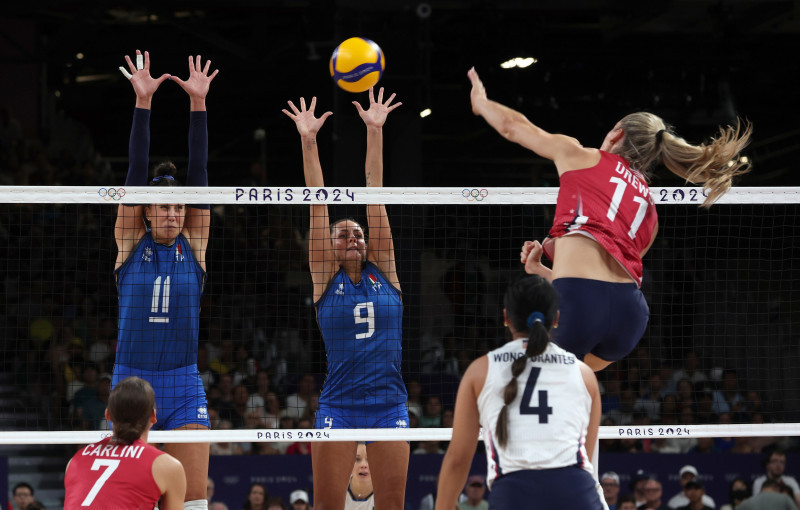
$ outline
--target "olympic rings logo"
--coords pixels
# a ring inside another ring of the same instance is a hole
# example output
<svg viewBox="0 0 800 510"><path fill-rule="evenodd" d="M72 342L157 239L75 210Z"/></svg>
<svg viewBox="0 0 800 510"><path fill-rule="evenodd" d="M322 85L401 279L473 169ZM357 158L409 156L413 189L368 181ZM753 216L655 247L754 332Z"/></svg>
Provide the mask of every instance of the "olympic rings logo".
<svg viewBox="0 0 800 510"><path fill-rule="evenodd" d="M487 197L489 193L487 189L475 189L477 188L469 189L466 188L462 190L462 197L466 198L469 201L482 201Z"/></svg>
<svg viewBox="0 0 800 510"><path fill-rule="evenodd" d="M125 196L126 192L124 188L117 188L119 189L111 188L100 188L98 191L99 196L108 201L114 200L115 201L119 201Z"/></svg>

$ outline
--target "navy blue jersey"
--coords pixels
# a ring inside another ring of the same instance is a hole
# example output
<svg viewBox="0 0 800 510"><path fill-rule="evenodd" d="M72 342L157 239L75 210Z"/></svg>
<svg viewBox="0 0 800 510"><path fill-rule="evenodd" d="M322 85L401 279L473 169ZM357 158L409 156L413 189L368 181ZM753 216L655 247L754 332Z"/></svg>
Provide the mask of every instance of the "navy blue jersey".
<svg viewBox="0 0 800 510"><path fill-rule="evenodd" d="M199 317L205 272L198 263L186 238L181 233L171 247L155 243L151 233L147 231L126 260L116 271L119 300L119 321L116 363L141 370L164 371L196 364L199 333Z"/></svg>
<svg viewBox="0 0 800 510"><path fill-rule="evenodd" d="M327 377L319 400L321 404L336 406L388 405L402 403L407 400L407 394L401 374L402 320L402 301L400 293L372 262L368 262L362 270L360 283L355 284L341 268L331 280L322 296L316 303L318 323L324 340L327 356Z"/></svg>

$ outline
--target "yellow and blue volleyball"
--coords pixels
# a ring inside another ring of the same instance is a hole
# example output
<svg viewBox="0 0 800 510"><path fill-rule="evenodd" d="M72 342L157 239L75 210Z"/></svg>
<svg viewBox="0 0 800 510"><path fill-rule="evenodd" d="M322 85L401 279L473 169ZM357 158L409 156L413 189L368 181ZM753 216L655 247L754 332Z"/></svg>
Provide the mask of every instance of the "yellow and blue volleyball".
<svg viewBox="0 0 800 510"><path fill-rule="evenodd" d="M380 47L374 42L368 39L357 37L353 37L342 42L334 51L331 57L329 66L331 75L337 85L345 91L356 93L365 91L377 84L381 77L385 68L385 57Z"/></svg>

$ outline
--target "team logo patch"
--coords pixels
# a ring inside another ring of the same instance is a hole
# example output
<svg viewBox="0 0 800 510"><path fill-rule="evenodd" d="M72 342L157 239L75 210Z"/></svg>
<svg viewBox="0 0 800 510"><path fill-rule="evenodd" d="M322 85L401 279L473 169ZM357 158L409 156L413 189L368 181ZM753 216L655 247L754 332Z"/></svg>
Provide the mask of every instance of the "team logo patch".
<svg viewBox="0 0 800 510"><path fill-rule="evenodd" d="M176 262L179 262L184 260L184 256L182 252L182 249L180 244L176 244L176 248L175 257Z"/></svg>
<svg viewBox="0 0 800 510"><path fill-rule="evenodd" d="M373 290L376 291L382 286L381 284L373 274L368 274L368 278L371 284Z"/></svg>

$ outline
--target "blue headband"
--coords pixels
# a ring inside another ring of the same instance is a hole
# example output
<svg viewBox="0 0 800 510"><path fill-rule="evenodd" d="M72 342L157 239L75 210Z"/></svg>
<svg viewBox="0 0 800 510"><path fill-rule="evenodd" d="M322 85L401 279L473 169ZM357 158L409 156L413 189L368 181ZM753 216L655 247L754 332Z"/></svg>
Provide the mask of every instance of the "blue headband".
<svg viewBox="0 0 800 510"><path fill-rule="evenodd" d="M535 322L539 322L544 323L545 317L541 312L535 311L528 316L527 320L527 324L528 328L531 328Z"/></svg>
<svg viewBox="0 0 800 510"><path fill-rule="evenodd" d="M174 177L170 175L162 175L154 178L153 178L152 182L155 183L160 181L163 179L174 180Z"/></svg>

